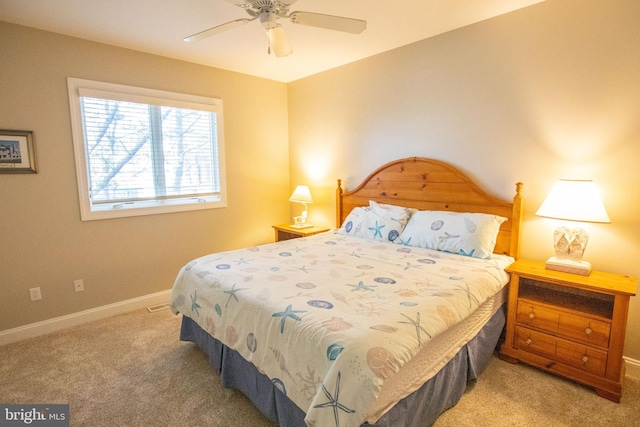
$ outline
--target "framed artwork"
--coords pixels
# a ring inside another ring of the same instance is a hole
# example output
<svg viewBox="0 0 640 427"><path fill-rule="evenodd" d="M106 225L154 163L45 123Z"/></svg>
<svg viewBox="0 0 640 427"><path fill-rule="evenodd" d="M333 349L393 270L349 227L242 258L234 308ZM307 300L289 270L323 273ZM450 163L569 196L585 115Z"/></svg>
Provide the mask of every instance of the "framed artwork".
<svg viewBox="0 0 640 427"><path fill-rule="evenodd" d="M37 166L35 154L35 150L32 131L0 130L0 174L5 173L37 173Z"/></svg>

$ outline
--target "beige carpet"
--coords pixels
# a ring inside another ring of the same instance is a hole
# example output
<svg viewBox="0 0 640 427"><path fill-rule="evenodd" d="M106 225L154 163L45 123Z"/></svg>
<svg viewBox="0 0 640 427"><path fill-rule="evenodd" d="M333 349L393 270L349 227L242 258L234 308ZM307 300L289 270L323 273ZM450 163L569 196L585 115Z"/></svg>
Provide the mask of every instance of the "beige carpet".
<svg viewBox="0 0 640 427"><path fill-rule="evenodd" d="M178 338L180 319L168 310L153 313L138 311L95 322L52 334L0 347L0 403L70 403L71 426L218 426L222 427L275 426L260 414L240 392L220 388L218 376L210 370L206 357L193 344L180 342ZM476 384L468 389L459 404L441 416L434 426L640 426L640 379L627 378L621 404L616 404L598 397L591 389L546 374L524 365L513 365L494 358Z"/></svg>

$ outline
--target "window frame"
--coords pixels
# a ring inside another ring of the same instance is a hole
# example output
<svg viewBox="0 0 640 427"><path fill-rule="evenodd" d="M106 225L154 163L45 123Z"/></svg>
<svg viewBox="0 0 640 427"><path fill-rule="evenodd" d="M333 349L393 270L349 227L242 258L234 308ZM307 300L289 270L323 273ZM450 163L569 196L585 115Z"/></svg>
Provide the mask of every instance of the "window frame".
<svg viewBox="0 0 640 427"><path fill-rule="evenodd" d="M82 221L137 216L207 209L227 207L225 162L223 106L221 99L123 85L68 77L67 77L77 183ZM92 204L89 186L89 175L84 126L83 113L81 105L81 94L101 93L110 95L108 99L206 111L216 113L216 135L217 165L220 193L216 196L188 196L181 198L162 198L109 205L104 203Z"/></svg>

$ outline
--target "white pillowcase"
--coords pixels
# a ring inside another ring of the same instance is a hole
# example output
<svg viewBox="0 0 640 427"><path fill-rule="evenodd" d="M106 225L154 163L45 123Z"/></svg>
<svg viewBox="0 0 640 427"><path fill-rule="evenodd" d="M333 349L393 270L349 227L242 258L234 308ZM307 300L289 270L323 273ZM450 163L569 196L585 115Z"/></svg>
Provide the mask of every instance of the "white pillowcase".
<svg viewBox="0 0 640 427"><path fill-rule="evenodd" d="M398 206L382 204L371 201L369 207L358 207L353 209L349 214L340 228L337 232L343 234L365 238L370 240L387 241L392 241L396 240L404 228L412 213L411 209Z"/></svg>
<svg viewBox="0 0 640 427"><path fill-rule="evenodd" d="M392 216L402 222L406 223L409 219L412 214L418 211L417 209L410 208L394 205L378 203L370 199L369 204L370 208L379 215L383 215L387 214Z"/></svg>
<svg viewBox="0 0 640 427"><path fill-rule="evenodd" d="M478 258L489 258L494 250L500 225L508 218L489 214L477 213L463 213L439 211L418 211L413 214L400 236L395 242L409 246L438 250Z"/></svg>

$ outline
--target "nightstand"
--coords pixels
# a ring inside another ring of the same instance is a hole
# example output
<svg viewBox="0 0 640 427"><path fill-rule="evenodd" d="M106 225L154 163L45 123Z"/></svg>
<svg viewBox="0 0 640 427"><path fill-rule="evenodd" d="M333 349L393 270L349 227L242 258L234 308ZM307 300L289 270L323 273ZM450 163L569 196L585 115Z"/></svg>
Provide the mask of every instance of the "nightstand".
<svg viewBox="0 0 640 427"><path fill-rule="evenodd" d="M274 225L273 227L275 230L275 238L276 242L286 240L309 236L330 230L328 228L318 227L297 228L293 227L290 224Z"/></svg>
<svg viewBox="0 0 640 427"><path fill-rule="evenodd" d="M505 270L511 274L505 343L500 348L500 358L512 363L523 362L594 388L599 396L616 402L620 401L624 376L624 361L622 357L630 296L636 294L637 278L593 271L588 277L545 269L545 263L520 259Z"/></svg>

